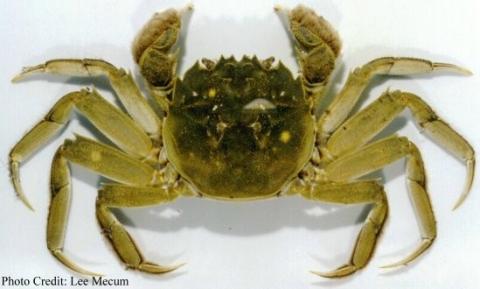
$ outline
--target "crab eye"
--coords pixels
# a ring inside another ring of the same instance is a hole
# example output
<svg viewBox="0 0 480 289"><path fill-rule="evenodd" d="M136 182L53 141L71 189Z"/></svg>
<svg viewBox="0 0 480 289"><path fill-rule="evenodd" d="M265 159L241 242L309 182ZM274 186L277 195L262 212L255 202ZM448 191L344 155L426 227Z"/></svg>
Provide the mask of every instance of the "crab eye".
<svg viewBox="0 0 480 289"><path fill-rule="evenodd" d="M243 110L248 111L262 111L276 109L276 107L273 103L266 99L262 98L257 98L246 104L243 108Z"/></svg>

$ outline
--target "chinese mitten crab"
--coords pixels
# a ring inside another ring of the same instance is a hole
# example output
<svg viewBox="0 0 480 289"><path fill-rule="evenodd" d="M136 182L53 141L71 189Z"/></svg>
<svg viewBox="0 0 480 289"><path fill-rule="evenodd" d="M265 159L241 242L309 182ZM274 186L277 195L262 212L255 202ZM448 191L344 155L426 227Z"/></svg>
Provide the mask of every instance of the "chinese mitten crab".
<svg viewBox="0 0 480 289"><path fill-rule="evenodd" d="M161 116L154 112L128 72L100 59L58 59L24 69L13 81L19 81L33 74L48 73L80 77L107 77L123 107L119 109L105 100L96 90L85 89L68 93L57 102L46 116L15 145L10 154L10 172L15 191L26 205L31 207L22 190L19 175L19 165L67 124L74 109L84 116L114 144L106 144L80 136L67 140L56 151L51 168L51 205L49 210L47 232L47 247L54 256L67 267L82 274L94 274L79 267L64 254L63 246L71 192L68 162L77 163L112 181L101 185L97 199L96 212L99 223L120 258L128 267L151 273L164 273L176 269L147 261L129 234L111 211L111 208L150 206L170 202L182 196L238 201L264 199L287 195L299 195L309 200L340 204L372 204L371 209L360 231L350 258L343 266L330 272L316 274L326 277L339 277L349 275L366 266L371 258L388 213L386 193L378 181L359 178L402 158L406 158L407 186L419 220L421 237L419 245L410 255L389 267L408 264L430 247L436 236L436 225L426 186L425 172L421 155L415 144L407 138L394 135L373 142L374 137L408 107L416 122L431 138L467 164L467 178L465 188L456 206L460 205L471 188L475 164L474 151L467 141L450 127L417 94L401 91L386 91L377 100L357 113L351 113L362 93L376 75L410 75L442 71L467 75L469 71L454 65L407 57L387 57L375 59L351 72L345 84L325 111L319 117L315 113L317 105L325 94L341 45L337 34L325 20L307 7L299 6L291 10L276 8L285 18L294 41L300 72L296 79L281 62L275 64L272 57L261 61L256 57L204 59L196 63L181 77L176 76L177 56L176 44L179 37L183 13L191 9L177 10L171 9L155 14L139 33L133 44L133 55L151 95L164 111Z"/></svg>

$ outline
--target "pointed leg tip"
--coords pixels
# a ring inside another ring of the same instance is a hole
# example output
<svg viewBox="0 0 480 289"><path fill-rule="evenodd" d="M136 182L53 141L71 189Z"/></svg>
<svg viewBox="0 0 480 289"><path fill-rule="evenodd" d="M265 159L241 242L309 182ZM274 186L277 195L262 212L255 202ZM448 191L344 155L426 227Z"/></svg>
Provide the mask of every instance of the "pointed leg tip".
<svg viewBox="0 0 480 289"><path fill-rule="evenodd" d="M167 272L171 272L176 270L185 265L186 265L186 262L184 262L174 265L170 266L171 270Z"/></svg>
<svg viewBox="0 0 480 289"><path fill-rule="evenodd" d="M149 262L145 262L145 263L139 265L138 270L149 273L154 274L163 274L171 272L176 270L186 264L187 263L182 263L170 266L164 266Z"/></svg>
<svg viewBox="0 0 480 289"><path fill-rule="evenodd" d="M11 180L13 184L14 190L17 196L20 200L26 207L32 211L35 211L32 205L24 193L18 176L18 165L12 163L11 168Z"/></svg>
<svg viewBox="0 0 480 289"><path fill-rule="evenodd" d="M334 276L333 276L328 272L323 272L315 271L311 270L310 273L311 273L318 276L325 278L334 278Z"/></svg>
<svg viewBox="0 0 480 289"><path fill-rule="evenodd" d="M34 208L28 200L29 199L24 198L20 198L21 200L27 208L33 212L35 212L35 209Z"/></svg>
<svg viewBox="0 0 480 289"><path fill-rule="evenodd" d="M463 193L462 194L456 202L452 208L452 211L454 211L458 209L464 202L468 194L468 191Z"/></svg>
<svg viewBox="0 0 480 289"><path fill-rule="evenodd" d="M466 76L473 76L474 74L472 71L468 70L466 70Z"/></svg>
<svg viewBox="0 0 480 289"><path fill-rule="evenodd" d="M105 275L98 273L94 272L84 269L73 262L66 256L62 250L58 249L52 249L51 252L61 263L73 271L82 275L91 276L98 276L98 277L103 276Z"/></svg>
<svg viewBox="0 0 480 289"><path fill-rule="evenodd" d="M324 278L339 278L348 276L353 274L359 269L355 266L353 265L345 265L343 266L338 268L338 269L328 272L310 271L311 273Z"/></svg>
<svg viewBox="0 0 480 289"><path fill-rule="evenodd" d="M454 211L456 210L464 203L470 192L471 187L471 183L469 184L467 184L464 190L454 205L452 209L452 211Z"/></svg>
<svg viewBox="0 0 480 289"><path fill-rule="evenodd" d="M458 66L456 66L456 68L457 72L461 73L463 75L468 76L472 76L473 74L473 72L466 68Z"/></svg>
<svg viewBox="0 0 480 289"><path fill-rule="evenodd" d="M21 72L14 76L11 81L12 83L16 83L22 81L33 74L41 72L44 72L45 68L45 66L44 64L40 64L40 65L25 67L23 68Z"/></svg>
<svg viewBox="0 0 480 289"><path fill-rule="evenodd" d="M457 70L459 73L465 76L473 76L473 72L469 70L464 68L461 68Z"/></svg>
<svg viewBox="0 0 480 289"><path fill-rule="evenodd" d="M11 80L12 83L17 83L24 79L23 73L18 73L20 74L15 75Z"/></svg>
<svg viewBox="0 0 480 289"><path fill-rule="evenodd" d="M474 74L469 70L465 68L453 64L445 63L435 63L434 66L434 70L438 71L442 71L451 72L459 74L466 76L470 76Z"/></svg>
<svg viewBox="0 0 480 289"><path fill-rule="evenodd" d="M473 159L471 160L467 160L466 164L467 168L467 175L466 180L463 191L462 192L460 196L454 205L452 209L452 211L453 211L459 208L464 202L468 196L471 190L475 173L475 160Z"/></svg>
<svg viewBox="0 0 480 289"><path fill-rule="evenodd" d="M17 186L14 185L15 193L16 191L17 196L20 200L27 208L33 212L35 211L34 207L32 205L29 200L28 200L24 194L22 189Z"/></svg>
<svg viewBox="0 0 480 289"><path fill-rule="evenodd" d="M406 266L415 260L421 255L432 245L435 238L436 237L424 237L422 241L416 249L415 251L414 251L409 255L403 259L399 261L386 265L380 267L380 268L385 269L397 268L402 266Z"/></svg>
<svg viewBox="0 0 480 289"><path fill-rule="evenodd" d="M24 69L23 71L14 76L11 80L12 83L18 83L24 80L28 77L29 73L24 71L26 70Z"/></svg>

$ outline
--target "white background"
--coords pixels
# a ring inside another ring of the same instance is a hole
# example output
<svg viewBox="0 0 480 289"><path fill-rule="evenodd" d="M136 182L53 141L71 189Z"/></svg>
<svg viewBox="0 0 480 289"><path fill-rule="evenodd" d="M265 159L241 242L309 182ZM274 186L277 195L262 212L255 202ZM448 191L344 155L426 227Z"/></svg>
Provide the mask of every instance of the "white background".
<svg viewBox="0 0 480 289"><path fill-rule="evenodd" d="M73 201L65 248L66 253L81 266L113 278L129 278L131 288L250 288L476 288L480 282L478 263L480 256L480 183L476 183L470 196L459 210L452 212L452 207L463 186L465 170L462 164L418 132L409 113L405 113L387 130L407 136L419 146L423 154L429 176L429 188L438 223L438 239L429 251L410 266L396 270L385 270L378 267L400 259L413 250L419 241L417 225L406 192L403 160L386 168L383 174L391 206L390 217L373 259L366 268L351 277L339 280L329 280L310 274L309 270L327 271L347 261L364 213L362 207L330 206L308 202L296 197L249 203L222 203L208 200L182 199L172 204L151 208L122 210L120 215L148 259L163 264L187 262L186 266L173 273L157 277L126 270L101 234L95 219L94 206L98 177L79 167L73 166ZM73 131L91 135L75 117L70 127L22 167L21 174L25 190L37 211L31 212L18 201L8 180L8 151L49 109L63 94L81 87L95 85L111 101L113 96L104 80L89 81L62 77L39 77L13 86L9 80L24 66L37 64L52 58L102 58L122 67L135 68L130 54L130 44L136 32L155 10L186 5L183 1L60 1L2 1L0 5L0 32L2 43L0 74L0 162L0 275L18 278L79 276L66 269L48 253L45 241L46 216L49 202L48 179L50 162L54 151ZM480 39L479 2L475 0L384 1L380 0L342 1L323 0L304 2L329 20L338 30L343 40L342 61L333 88L338 89L349 70L376 57L389 55L422 57L442 62L451 62L471 69L476 74L470 78L443 74L413 78L379 79L367 92L367 103L389 88L409 90L420 95L480 152L480 130L478 125L480 106ZM181 72L202 57L216 58L221 54L273 56L284 61L293 71L297 69L288 37L273 9L273 1L193 1L196 9L189 23ZM284 1L279 3L292 8L297 1Z"/></svg>

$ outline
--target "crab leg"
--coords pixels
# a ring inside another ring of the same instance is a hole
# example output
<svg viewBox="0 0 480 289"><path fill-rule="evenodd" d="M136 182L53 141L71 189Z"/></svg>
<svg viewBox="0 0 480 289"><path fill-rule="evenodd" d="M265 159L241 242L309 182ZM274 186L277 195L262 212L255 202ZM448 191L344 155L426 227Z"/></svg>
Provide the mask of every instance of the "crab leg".
<svg viewBox="0 0 480 289"><path fill-rule="evenodd" d="M57 74L70 76L87 77L106 76L109 80L119 99L132 118L148 133L154 137L160 137L161 133L161 122L154 111L149 105L137 86L134 81L131 74L122 69L117 68L111 64L103 60L97 59L54 59L39 65L24 68L22 72L13 78L12 82L18 82L34 74L45 73Z"/></svg>
<svg viewBox="0 0 480 289"><path fill-rule="evenodd" d="M471 75L471 72L461 67L452 64L444 63L437 63L422 59L403 57L384 57L375 59L351 72L345 84L328 108L318 121L318 126L321 131L319 136L322 143L326 140L331 133L335 131L342 122L345 121L358 101L363 91L371 82L374 77L378 75L407 75L427 73L443 71L465 75Z"/></svg>
<svg viewBox="0 0 480 289"><path fill-rule="evenodd" d="M62 155L62 146L57 151L52 162L50 186L51 192L51 200L47 224L47 247L54 256L56 258L63 264L72 270L81 274L88 275L99 275L99 274L88 271L80 267L70 260L63 252L66 226L70 204L71 195L70 190L70 171L68 167L67 161Z"/></svg>
<svg viewBox="0 0 480 289"><path fill-rule="evenodd" d="M9 158L11 177L15 190L23 202L30 208L32 208L25 196L21 187L21 183L19 179L19 165L57 133L69 120L70 114L74 107L76 108L85 116L103 133L122 149L138 158L145 157L151 153L153 145L149 137L127 116L122 112L102 98L96 91L92 92L85 90L70 93L61 98L53 107L47 115L18 142L13 148L10 153Z"/></svg>
<svg viewBox="0 0 480 289"><path fill-rule="evenodd" d="M140 186L148 186L155 182L155 170L147 164L143 163L112 147L78 136L76 140L66 140L64 144L57 150L52 164L51 177L51 196L52 196L47 226L47 247L57 259L69 268L79 273L89 275L98 275L82 269L65 256L63 251L64 243L64 238L68 216L71 192L70 187L70 174L67 161L73 162L97 172L101 175L125 184ZM110 204L108 192L101 195L101 199ZM133 192L139 191L134 189Z"/></svg>
<svg viewBox="0 0 480 289"><path fill-rule="evenodd" d="M453 208L457 208L465 199L472 186L475 162L474 150L468 142L447 124L437 116L433 110L419 97L411 93L398 91L390 92L387 91L377 100L341 125L331 136L328 140L326 147L328 153L334 156L340 156L360 147L369 141L384 128L406 108L409 108L419 126L435 141L444 147L458 158L466 162L467 170L466 184L460 197Z"/></svg>
<svg viewBox="0 0 480 289"><path fill-rule="evenodd" d="M311 200L320 201L338 204L373 204L373 207L368 216L358 236L350 259L348 263L330 272L311 272L320 276L330 278L336 278L346 276L354 273L361 268L365 267L373 254L377 241L383 227L386 218L388 214L388 203L382 186L375 182L371 181L361 181L363 182L345 183L332 183L309 185L302 184L296 188L300 193L304 197Z"/></svg>
<svg viewBox="0 0 480 289"><path fill-rule="evenodd" d="M325 174L327 179L335 181L345 181L352 180L382 168L387 165L403 157L407 157L407 165L406 169L407 177L407 183L412 202L418 217L419 225L421 233L421 243L412 253L402 260L384 267L391 267L405 265L412 261L430 247L436 237L436 224L434 215L430 200L426 187L426 177L422 158L416 146L405 137L390 137L371 144L357 151L342 156L328 165L325 169Z"/></svg>
<svg viewBox="0 0 480 289"><path fill-rule="evenodd" d="M105 177L124 184L144 186L148 185L152 185L156 183L156 172L154 168L142 161L134 158L127 154L117 149L90 139L77 135L74 140L66 139L63 145L62 156L71 161L96 172Z"/></svg>
<svg viewBox="0 0 480 289"><path fill-rule="evenodd" d="M115 250L121 259L129 268L133 268L142 271L155 274L160 274L172 271L183 265L183 264L172 266L162 266L146 261L132 238L115 216L110 210L110 208L119 208L147 206L169 202L175 199L182 193L183 187L178 185L172 188L156 187L132 187L120 185L109 185L105 186L99 191L99 195L97 199L97 218L105 233L111 242Z"/></svg>

